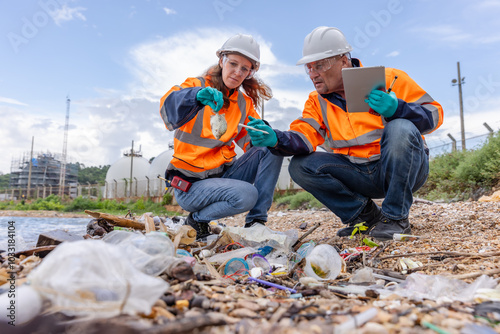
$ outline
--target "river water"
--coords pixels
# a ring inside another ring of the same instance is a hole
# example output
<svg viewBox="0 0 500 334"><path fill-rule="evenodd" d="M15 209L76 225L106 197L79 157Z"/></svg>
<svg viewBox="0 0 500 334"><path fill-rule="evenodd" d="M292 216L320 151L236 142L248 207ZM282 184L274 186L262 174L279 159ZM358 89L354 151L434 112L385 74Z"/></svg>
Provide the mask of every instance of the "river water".
<svg viewBox="0 0 500 334"><path fill-rule="evenodd" d="M16 217L2 216L0 219L0 250L6 250L9 237L9 231L15 233L15 252L31 248L36 246L39 234L53 230L63 230L73 234L82 236L86 234L86 227L91 218L55 218L51 217L47 218L21 217Z"/></svg>

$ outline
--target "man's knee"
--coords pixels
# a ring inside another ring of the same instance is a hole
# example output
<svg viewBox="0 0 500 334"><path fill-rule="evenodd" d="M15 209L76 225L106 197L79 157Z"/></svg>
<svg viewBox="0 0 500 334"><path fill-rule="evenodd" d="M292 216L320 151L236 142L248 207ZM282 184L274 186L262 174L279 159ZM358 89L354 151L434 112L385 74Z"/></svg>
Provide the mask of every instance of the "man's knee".
<svg viewBox="0 0 500 334"><path fill-rule="evenodd" d="M305 169L304 167L306 164L307 159L308 155L303 155L299 156L293 156L288 167L289 173L291 177L295 182L305 173Z"/></svg>

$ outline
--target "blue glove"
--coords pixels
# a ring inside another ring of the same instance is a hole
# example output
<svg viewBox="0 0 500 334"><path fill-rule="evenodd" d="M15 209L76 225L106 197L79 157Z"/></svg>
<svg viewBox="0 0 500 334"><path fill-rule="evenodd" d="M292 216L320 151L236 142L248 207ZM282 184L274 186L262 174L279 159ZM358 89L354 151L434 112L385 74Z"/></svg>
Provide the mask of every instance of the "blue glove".
<svg viewBox="0 0 500 334"><path fill-rule="evenodd" d="M275 131L262 120L253 118L254 117L249 116L250 122L246 125L262 130L266 131L268 134L250 129L246 129L251 138L252 145L262 147L274 147L277 143L277 137Z"/></svg>
<svg viewBox="0 0 500 334"><path fill-rule="evenodd" d="M388 118L393 116L397 109L398 105L398 100L394 92L387 93L381 90L374 89L370 93L365 101L373 110L383 116Z"/></svg>
<svg viewBox="0 0 500 334"><path fill-rule="evenodd" d="M218 112L222 107L224 102L222 92L214 88L210 87L206 87L202 89L196 94L196 99L201 103L204 105L208 105L212 108L214 112Z"/></svg>

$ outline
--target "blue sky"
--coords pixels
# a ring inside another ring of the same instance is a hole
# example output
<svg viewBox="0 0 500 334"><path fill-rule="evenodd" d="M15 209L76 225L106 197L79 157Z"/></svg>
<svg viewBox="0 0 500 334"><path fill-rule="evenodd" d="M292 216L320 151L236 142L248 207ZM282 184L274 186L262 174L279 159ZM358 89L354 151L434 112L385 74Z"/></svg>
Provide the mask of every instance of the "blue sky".
<svg viewBox="0 0 500 334"><path fill-rule="evenodd" d="M166 150L173 134L167 131L159 115L159 99L168 90L188 77L199 75L217 60L215 52L227 38L236 33L252 34L261 44L261 68L258 75L273 88L274 98L265 104L265 118L276 128L286 130L291 121L300 116L303 105L313 87L301 66L294 65L301 56L304 37L317 26L333 26L342 30L354 48L352 56L360 59L365 66L379 66L395 67L405 71L445 108L445 122L440 129L427 137L430 148L449 142L448 133L460 140L458 88L451 85L451 80L457 77L457 61L461 66L461 73L465 80L463 91L466 138L487 133L482 123L486 122L495 130L500 129L500 70L499 66L500 52L500 2L491 0L465 1L392 0L386 1L282 1L238 0L130 1L27 0L23 1L0 1L0 116L2 120L0 131L0 172L9 173L12 159L18 159L30 150L33 135L35 152L62 153L67 94L71 100L67 155L71 161L81 162L88 166L112 164L129 148L133 139L136 148L140 146L144 157L149 159Z"/></svg>

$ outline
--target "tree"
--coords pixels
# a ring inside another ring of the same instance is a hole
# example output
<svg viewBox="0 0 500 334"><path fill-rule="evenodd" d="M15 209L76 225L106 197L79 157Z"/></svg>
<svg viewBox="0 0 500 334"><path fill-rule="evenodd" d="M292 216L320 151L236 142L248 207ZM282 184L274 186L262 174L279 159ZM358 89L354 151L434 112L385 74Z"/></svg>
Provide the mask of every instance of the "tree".
<svg viewBox="0 0 500 334"><path fill-rule="evenodd" d="M6 174L0 173L0 188L7 188L9 186L10 174Z"/></svg>
<svg viewBox="0 0 500 334"><path fill-rule="evenodd" d="M110 168L110 165L99 166L85 167L83 164L77 163L79 169L78 176L78 182L81 184L86 184L88 183L93 184L100 183L104 183L108 169Z"/></svg>

